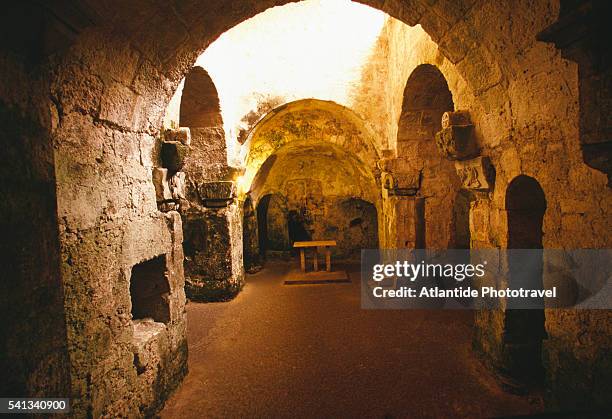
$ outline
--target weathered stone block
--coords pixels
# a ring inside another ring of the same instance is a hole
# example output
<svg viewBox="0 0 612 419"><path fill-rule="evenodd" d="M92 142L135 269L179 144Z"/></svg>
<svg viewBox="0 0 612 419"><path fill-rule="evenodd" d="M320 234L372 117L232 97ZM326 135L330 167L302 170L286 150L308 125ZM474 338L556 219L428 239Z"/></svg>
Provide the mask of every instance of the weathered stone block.
<svg viewBox="0 0 612 419"><path fill-rule="evenodd" d="M190 147L183 144L179 142L174 141L174 142L162 142L161 157L163 166L173 172L179 171L183 166L190 149Z"/></svg>
<svg viewBox="0 0 612 419"><path fill-rule="evenodd" d="M189 127L181 127L177 129L166 129L164 133L164 140L167 142L178 142L184 145L189 146L191 143L191 133Z"/></svg>
<svg viewBox="0 0 612 419"><path fill-rule="evenodd" d="M178 204L174 202L161 202L160 204L159 202L158 208L161 212L165 212L174 211L178 209Z"/></svg>
<svg viewBox="0 0 612 419"><path fill-rule="evenodd" d="M421 181L421 171L416 170L406 173L397 173L395 176L395 195L406 195L411 196L416 194L420 187Z"/></svg>
<svg viewBox="0 0 612 419"><path fill-rule="evenodd" d="M235 182L229 181L221 181L217 182L204 182L199 187L200 196L205 206L214 207L221 207L225 206L236 197L236 186Z"/></svg>
<svg viewBox="0 0 612 419"><path fill-rule="evenodd" d="M452 125L439 131L435 136L437 146L440 153L445 157L451 160L465 160L476 156L479 151L473 135L473 125L460 126L456 125Z"/></svg>
<svg viewBox="0 0 612 419"><path fill-rule="evenodd" d="M132 123L134 112L139 96L128 87L116 82L106 88L100 104L100 119L105 120L125 128L132 128Z"/></svg>
<svg viewBox="0 0 612 419"><path fill-rule="evenodd" d="M161 202L173 199L172 198L172 194L169 186L168 177L168 169L164 168L154 168L152 174L152 178L156 193L156 198L157 202Z"/></svg>
<svg viewBox="0 0 612 419"><path fill-rule="evenodd" d="M185 192L186 180L186 176L184 172L176 172L170 179L169 184L172 196L173 199L177 200L186 198Z"/></svg>
<svg viewBox="0 0 612 419"><path fill-rule="evenodd" d="M459 161L455 162L455 167L458 175L462 183L462 187L468 189L478 191L489 191L493 189L495 174L494 169L488 157L482 156L471 160Z"/></svg>
<svg viewBox="0 0 612 419"><path fill-rule="evenodd" d="M223 208L213 209L203 209L203 211L191 211L184 216L185 238L185 247L190 250L186 253L185 267L186 277L185 288L188 298L199 301L218 301L233 298L242 286L244 273L242 259L242 233L241 212L237 205L230 205Z"/></svg>

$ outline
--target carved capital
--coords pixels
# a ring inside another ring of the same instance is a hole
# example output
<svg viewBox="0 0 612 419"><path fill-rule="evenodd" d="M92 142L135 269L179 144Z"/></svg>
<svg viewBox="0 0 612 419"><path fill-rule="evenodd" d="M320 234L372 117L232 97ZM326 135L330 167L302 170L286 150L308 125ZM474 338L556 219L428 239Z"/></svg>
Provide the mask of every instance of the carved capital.
<svg viewBox="0 0 612 419"><path fill-rule="evenodd" d="M208 207L225 207L236 198L236 184L232 181L220 181L216 182L205 182L200 184L198 190L203 204Z"/></svg>
<svg viewBox="0 0 612 419"><path fill-rule="evenodd" d="M495 171L488 157L483 156L468 160L455 162L455 167L458 175L462 183L463 188L476 191L489 191L493 189L495 176Z"/></svg>
<svg viewBox="0 0 612 419"><path fill-rule="evenodd" d="M438 149L443 156L450 160L463 160L473 158L479 154L479 150L473 135L474 128L468 111L457 111L455 112L445 112L442 116L441 124L442 130L435 134L436 144Z"/></svg>
<svg viewBox="0 0 612 419"><path fill-rule="evenodd" d="M439 151L442 155L450 160L465 160L478 155L479 151L477 146L473 137L473 125L459 126L457 125L442 129L440 132L436 133L435 139Z"/></svg>
<svg viewBox="0 0 612 419"><path fill-rule="evenodd" d="M181 127L176 129L166 129L164 133L164 141L169 142L179 142L184 145L189 146L191 143L191 133L189 127Z"/></svg>
<svg viewBox="0 0 612 419"><path fill-rule="evenodd" d="M412 196L416 195L420 187L421 179L421 171L413 171L406 173L399 173L393 174L386 172L383 176L383 186L389 196Z"/></svg>

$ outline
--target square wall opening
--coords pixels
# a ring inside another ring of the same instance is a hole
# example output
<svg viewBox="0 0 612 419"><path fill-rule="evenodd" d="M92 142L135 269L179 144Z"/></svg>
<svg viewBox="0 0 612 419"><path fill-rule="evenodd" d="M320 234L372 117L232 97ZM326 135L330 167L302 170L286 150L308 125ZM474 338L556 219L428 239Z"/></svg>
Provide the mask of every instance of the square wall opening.
<svg viewBox="0 0 612 419"><path fill-rule="evenodd" d="M167 323L170 319L170 315L168 297L170 290L166 265L166 255L161 255L154 258L135 265L132 268L130 283L130 292L132 307L132 316L133 320L148 319L158 322Z"/></svg>

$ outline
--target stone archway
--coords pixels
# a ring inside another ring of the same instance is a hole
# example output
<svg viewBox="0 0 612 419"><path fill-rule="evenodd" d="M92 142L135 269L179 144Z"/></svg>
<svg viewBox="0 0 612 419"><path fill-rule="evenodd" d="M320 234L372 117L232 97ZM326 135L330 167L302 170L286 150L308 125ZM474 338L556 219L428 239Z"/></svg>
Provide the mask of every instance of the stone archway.
<svg viewBox="0 0 612 419"><path fill-rule="evenodd" d="M401 247L452 248L455 244L455 198L461 185L453 163L440 153L436 145L435 134L442 129L442 114L454 111L453 97L445 78L438 68L430 64L424 64L417 67L408 78L404 91L402 110L399 121L397 144L397 158L386 162L386 168L393 176L394 184L390 191L400 207L400 217L406 219L409 226L404 229L404 237L397 237Z"/></svg>
<svg viewBox="0 0 612 419"><path fill-rule="evenodd" d="M185 254L184 268L187 297L194 300L207 301L230 299L241 287L244 273L243 256L242 209L238 203L234 181L238 170L228 164L226 140L217 90L210 76L202 67L194 66L186 76L182 88L178 89L166 111L165 121L170 121L171 127L164 130L161 148L163 168L154 168L158 206L161 211L177 210L181 214L183 229L183 246Z"/></svg>
<svg viewBox="0 0 612 419"><path fill-rule="evenodd" d="M380 156L380 150L374 133L368 128L363 120L351 109L333 102L313 99L304 99L282 105L270 111L253 126L244 142L249 151L245 160L246 170L241 183L244 189L249 189L256 175L264 164L270 163L269 158L278 150L285 145L296 141L301 142L307 147L310 139L316 141L324 141L350 151L354 155L363 162L370 171L375 171L377 162Z"/></svg>

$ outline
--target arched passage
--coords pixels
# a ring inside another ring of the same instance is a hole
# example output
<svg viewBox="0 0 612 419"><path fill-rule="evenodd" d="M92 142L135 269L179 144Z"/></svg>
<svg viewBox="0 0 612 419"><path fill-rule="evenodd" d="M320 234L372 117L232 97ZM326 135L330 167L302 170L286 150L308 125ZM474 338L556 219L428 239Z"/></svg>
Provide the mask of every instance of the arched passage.
<svg viewBox="0 0 612 419"><path fill-rule="evenodd" d="M411 218L416 225L410 231L424 231L424 239L420 245L429 248L451 248L466 243L455 243L462 233L456 231L456 214L462 215L466 210L457 210L455 203L460 184L453 163L445 158L438 152L434 137L441 128L442 113L454 110L453 98L443 74L434 65L422 64L413 71L407 81L404 91L402 109L398 127L397 158L391 167L396 177L408 176L414 178L418 176L420 183L413 214Z"/></svg>
<svg viewBox="0 0 612 419"><path fill-rule="evenodd" d="M177 210L182 217L183 237L185 289L188 298L198 301L211 301L224 300L235 295L242 285L245 263L248 269L254 270L258 265L256 248L242 247L245 237L249 245L256 243L256 237L251 239L249 228L254 226L254 212L240 205L237 199L234 182L236 169L229 165L225 134L217 90L210 76L203 67L195 66L187 74L183 84L175 93L166 111L165 121L171 121L170 127L165 127L161 151L171 150L174 166L167 168L167 180L165 168L152 170L161 174L155 186L161 211ZM166 188L170 189L171 196L165 195ZM241 230L244 221L246 231ZM175 127L178 121L181 127ZM242 256L246 252L247 260Z"/></svg>
<svg viewBox="0 0 612 419"><path fill-rule="evenodd" d="M269 251L276 252L287 252L290 248L287 202L285 197L277 193L271 193L263 196L258 202L257 207L258 231L260 254L265 259Z"/></svg>
<svg viewBox="0 0 612 419"><path fill-rule="evenodd" d="M513 179L507 188L505 202L507 214L508 238L507 246L509 250L508 259L508 284L510 288L543 289L543 262L542 258L543 220L547 205L544 192L537 180L529 176L521 175ZM528 303L530 308L514 308L513 301L509 300L504 319L504 332L503 336L506 373L522 385L540 381L543 377L542 354L542 340L546 337L545 324L544 299L534 299Z"/></svg>
<svg viewBox="0 0 612 419"><path fill-rule="evenodd" d="M513 179L510 183L506 191L506 206L508 221L508 240L507 247L510 249L543 249L543 219L547 205L545 195L538 181L531 177L523 175L520 175Z"/></svg>

